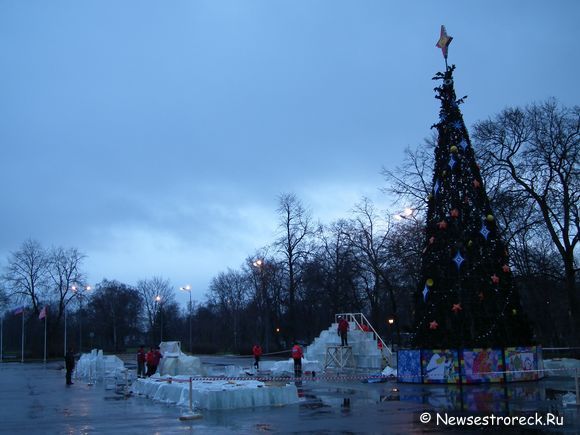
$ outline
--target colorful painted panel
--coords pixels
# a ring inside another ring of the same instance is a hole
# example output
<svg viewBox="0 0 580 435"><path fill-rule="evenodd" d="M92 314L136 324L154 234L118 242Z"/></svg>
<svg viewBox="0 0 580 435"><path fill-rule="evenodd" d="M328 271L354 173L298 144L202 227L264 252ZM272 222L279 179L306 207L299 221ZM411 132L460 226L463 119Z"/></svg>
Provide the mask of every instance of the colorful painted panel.
<svg viewBox="0 0 580 435"><path fill-rule="evenodd" d="M423 375L424 383L458 383L459 379L459 362L457 350L437 350L423 350L421 362L422 362Z"/></svg>
<svg viewBox="0 0 580 435"><path fill-rule="evenodd" d="M462 351L462 381L466 383L472 383L491 382L496 383L501 382L505 379L503 372L504 368L502 352L500 349L467 349Z"/></svg>
<svg viewBox="0 0 580 435"><path fill-rule="evenodd" d="M507 374L507 380L510 381L537 380L538 378L536 352L536 347L513 347L505 349L505 363Z"/></svg>
<svg viewBox="0 0 580 435"><path fill-rule="evenodd" d="M421 350L399 350L397 353L397 381L405 383L422 383L421 366Z"/></svg>

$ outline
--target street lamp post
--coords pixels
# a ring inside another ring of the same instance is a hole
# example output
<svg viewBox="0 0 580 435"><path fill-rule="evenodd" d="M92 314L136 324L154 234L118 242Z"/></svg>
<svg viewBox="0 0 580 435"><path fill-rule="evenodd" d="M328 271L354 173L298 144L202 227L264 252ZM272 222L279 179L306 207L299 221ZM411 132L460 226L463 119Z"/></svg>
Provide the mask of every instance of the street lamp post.
<svg viewBox="0 0 580 435"><path fill-rule="evenodd" d="M390 333L391 351L393 350L393 331L392 327L395 321L396 320L392 317L389 317L387 321L390 327L389 330Z"/></svg>
<svg viewBox="0 0 580 435"><path fill-rule="evenodd" d="M67 347L67 312L66 303L64 306L64 354L66 357Z"/></svg>
<svg viewBox="0 0 580 435"><path fill-rule="evenodd" d="M189 345L188 349L190 353L194 353L192 351L192 294L192 290L190 285L189 284L183 287L180 287L180 290L189 292Z"/></svg>
<svg viewBox="0 0 580 435"><path fill-rule="evenodd" d="M267 302L266 287L264 280L264 273L263 269L264 265L264 261L261 259L256 259L252 264L259 272L260 287L260 291L262 299L263 305L263 316L265 336L265 346L266 352L269 352L270 324L270 320L269 305Z"/></svg>
<svg viewBox="0 0 580 435"><path fill-rule="evenodd" d="M160 342L164 341L163 340L163 316L162 305L161 300L162 300L161 296L157 295L155 298L156 305L160 306L159 307L160 323Z"/></svg>
<svg viewBox="0 0 580 435"><path fill-rule="evenodd" d="M74 293L76 293L79 300L79 353L82 354L82 315L83 307L82 303L84 296L85 292L91 291L91 286L89 285L78 287L74 284L71 288ZM65 321L65 338L66 336L66 319ZM66 306L65 308L65 316L66 314ZM65 351L66 354L66 348Z"/></svg>
<svg viewBox="0 0 580 435"><path fill-rule="evenodd" d="M234 347L233 345L234 352L238 349L237 334L237 308L235 305L233 300L229 298L226 298L226 303L229 310L231 310L233 319L233 327L234 343Z"/></svg>

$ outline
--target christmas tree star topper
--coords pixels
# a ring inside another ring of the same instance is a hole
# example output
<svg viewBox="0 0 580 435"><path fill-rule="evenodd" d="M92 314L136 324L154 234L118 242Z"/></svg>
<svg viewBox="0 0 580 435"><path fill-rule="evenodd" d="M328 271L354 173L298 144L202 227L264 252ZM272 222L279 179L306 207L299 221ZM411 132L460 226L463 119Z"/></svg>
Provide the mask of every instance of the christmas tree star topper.
<svg viewBox="0 0 580 435"><path fill-rule="evenodd" d="M447 35L446 29L444 25L441 25L440 37L436 45L436 47L440 48L444 57L446 66L446 68L448 68L447 63L448 51L448 47L451 42L453 38L453 37Z"/></svg>

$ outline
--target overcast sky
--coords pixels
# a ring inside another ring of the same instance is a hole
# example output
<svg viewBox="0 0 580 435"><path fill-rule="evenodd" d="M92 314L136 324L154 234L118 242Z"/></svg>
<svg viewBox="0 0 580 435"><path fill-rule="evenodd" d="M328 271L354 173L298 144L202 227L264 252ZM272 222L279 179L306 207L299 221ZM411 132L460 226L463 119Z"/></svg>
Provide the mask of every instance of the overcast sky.
<svg viewBox="0 0 580 435"><path fill-rule="evenodd" d="M468 126L505 108L555 97L565 105L580 104L580 1L480 1L202 0L69 0L0 0L0 266L27 239L36 239L44 246L76 247L88 256L83 266L92 285L107 277L131 284L157 275L170 280L175 287L191 283L195 300L203 300L212 276L229 268L238 268L246 257L275 239L277 196L294 192L322 223L346 216L363 195L374 199L383 209L391 203L379 190L384 184L380 169L401 163L404 148L421 143L439 117L431 77L445 66L439 49L435 48L441 23L454 38L449 50L449 63L456 63L455 83L458 96L469 95L462 109Z"/></svg>

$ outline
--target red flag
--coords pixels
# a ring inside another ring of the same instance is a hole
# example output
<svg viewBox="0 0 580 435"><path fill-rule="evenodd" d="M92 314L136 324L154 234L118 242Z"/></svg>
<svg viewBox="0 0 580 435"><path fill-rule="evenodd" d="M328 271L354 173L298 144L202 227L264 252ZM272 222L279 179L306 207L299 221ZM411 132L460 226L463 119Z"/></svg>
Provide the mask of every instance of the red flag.
<svg viewBox="0 0 580 435"><path fill-rule="evenodd" d="M42 310L40 311L38 319L41 320L45 318L47 314L47 306L44 306Z"/></svg>

